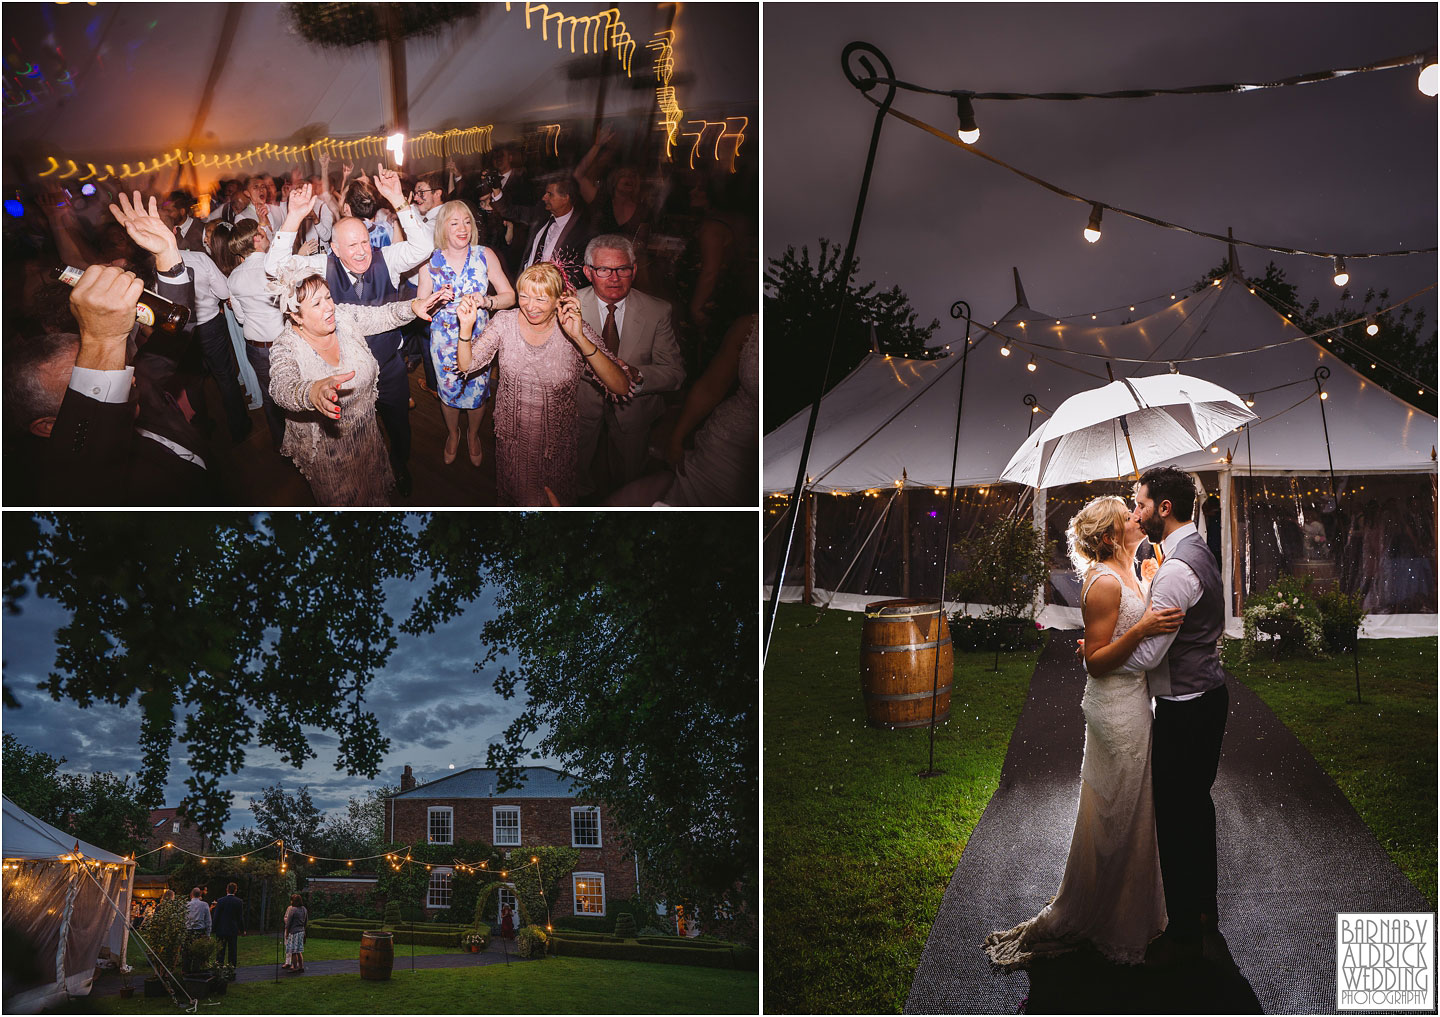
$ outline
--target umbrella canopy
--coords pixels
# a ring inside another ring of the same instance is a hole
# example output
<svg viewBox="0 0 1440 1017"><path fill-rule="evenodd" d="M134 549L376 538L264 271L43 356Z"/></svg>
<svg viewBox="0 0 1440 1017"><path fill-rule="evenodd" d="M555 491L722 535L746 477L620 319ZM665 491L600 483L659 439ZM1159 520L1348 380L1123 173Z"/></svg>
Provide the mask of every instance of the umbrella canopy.
<svg viewBox="0 0 1440 1017"><path fill-rule="evenodd" d="M1179 373L1120 380L1070 397L1018 449L1001 475L1003 479L1038 488L1118 476L1201 450L1223 436L1257 417L1239 396L1212 382Z"/></svg>

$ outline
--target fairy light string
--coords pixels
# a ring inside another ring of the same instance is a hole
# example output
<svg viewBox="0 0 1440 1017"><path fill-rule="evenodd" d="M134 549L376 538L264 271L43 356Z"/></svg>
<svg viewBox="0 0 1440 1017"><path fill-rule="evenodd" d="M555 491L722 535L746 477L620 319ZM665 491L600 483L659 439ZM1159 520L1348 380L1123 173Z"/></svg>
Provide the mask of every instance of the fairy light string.
<svg viewBox="0 0 1440 1017"><path fill-rule="evenodd" d="M947 96L955 99L1018 100L1028 99L1070 101L1086 99L1125 99L1146 98L1167 95L1186 95L1248 92L1318 83L1352 75L1399 69L1415 65L1433 63L1437 57L1435 51L1430 50L1354 67L1330 69L1259 82L1233 82L1172 88L1149 88L1099 92L1080 92L1076 91L1031 93L1000 91L975 91L960 89L940 89L891 78L877 77L861 79L861 87L868 87L873 84L888 85L912 92Z"/></svg>
<svg viewBox="0 0 1440 1017"><path fill-rule="evenodd" d="M1201 230L1083 196L1027 172L960 140L951 133L902 112L892 106L885 109L887 114L935 136L946 143L986 160L1062 197L1089 206L1095 206L1152 225L1217 241L1275 253L1321 258L1328 260L1397 257L1436 253L1436 247L1388 251L1354 252L1318 251L1257 242ZM880 108L881 103L869 95L862 93L866 100Z"/></svg>

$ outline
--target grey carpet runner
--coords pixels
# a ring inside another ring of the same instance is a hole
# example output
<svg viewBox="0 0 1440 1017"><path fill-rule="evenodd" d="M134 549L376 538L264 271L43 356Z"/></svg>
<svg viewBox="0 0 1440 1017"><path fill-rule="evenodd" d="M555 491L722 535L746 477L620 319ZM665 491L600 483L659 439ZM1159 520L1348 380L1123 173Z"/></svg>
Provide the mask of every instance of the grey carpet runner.
<svg viewBox="0 0 1440 1017"><path fill-rule="evenodd" d="M1219 919L1235 967L1210 963L1160 970L1111 965L1093 952L1079 952L1044 962L1028 972L1002 973L992 968L979 944L990 931L1007 929L1039 912L1059 886L1074 821L1083 743L1083 720L1079 705L1085 678L1073 646L1080 632L1056 632L1041 655L1007 753L999 785L973 833L944 896L911 987L904 1012L1005 1014L1028 1013L1336 1013L1336 912L1429 912L1427 901L1397 868L1328 775L1256 695L1232 678L1229 715L1215 791L1219 852Z"/></svg>

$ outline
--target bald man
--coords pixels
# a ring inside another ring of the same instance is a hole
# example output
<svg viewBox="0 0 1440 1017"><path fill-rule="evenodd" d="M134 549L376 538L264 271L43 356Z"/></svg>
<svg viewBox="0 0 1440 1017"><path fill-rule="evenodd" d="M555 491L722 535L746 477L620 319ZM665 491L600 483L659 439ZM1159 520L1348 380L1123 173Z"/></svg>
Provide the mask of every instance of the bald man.
<svg viewBox="0 0 1440 1017"><path fill-rule="evenodd" d="M305 256L289 255L297 231L317 200L308 181L291 191L287 216L268 253L264 268L273 276L287 260L295 260L325 277L335 303L377 306L413 298L414 292L400 277L429 258L434 249L432 228L404 198L397 173L377 168L375 188L397 211L407 240L378 250L371 246L364 222L350 216L334 224L331 253ZM403 338L399 329L365 337L380 368L377 410L390 438L390 455L399 493L407 496L413 487L407 465L411 446L408 378L401 352Z"/></svg>

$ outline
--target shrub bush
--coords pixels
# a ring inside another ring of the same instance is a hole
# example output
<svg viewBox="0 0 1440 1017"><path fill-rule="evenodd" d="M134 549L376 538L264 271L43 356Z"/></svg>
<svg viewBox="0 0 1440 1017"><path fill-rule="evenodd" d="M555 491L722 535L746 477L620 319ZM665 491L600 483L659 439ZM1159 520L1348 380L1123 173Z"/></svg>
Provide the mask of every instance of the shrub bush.
<svg viewBox="0 0 1440 1017"><path fill-rule="evenodd" d="M633 915L627 911L617 915L613 934L614 938L622 940L627 939L634 939L636 935L636 927Z"/></svg>
<svg viewBox="0 0 1440 1017"><path fill-rule="evenodd" d="M1033 619L1039 603L1037 596L1049 580L1050 544L1044 532L1036 529L1029 520L999 519L957 542L954 549L962 568L947 577L947 596L962 602L989 605L988 617Z"/></svg>
<svg viewBox="0 0 1440 1017"><path fill-rule="evenodd" d="M1266 646L1274 656L1319 655L1323 649L1323 628L1322 617L1308 576L1303 581L1291 576L1282 576L1264 592L1250 597L1243 609L1244 635L1242 659L1253 659L1259 645L1258 636L1263 633L1271 637Z"/></svg>
<svg viewBox="0 0 1440 1017"><path fill-rule="evenodd" d="M551 952L557 956L642 961L679 964L728 969L736 967L737 962L731 947L695 947L676 941L665 941L665 946L658 943L620 942L613 940L576 939L557 932L551 939Z"/></svg>
<svg viewBox="0 0 1440 1017"><path fill-rule="evenodd" d="M1363 622L1364 614L1361 598L1344 593L1338 587L1316 596L1316 605L1322 618L1322 637L1325 648L1331 652L1347 652L1354 648L1359 628Z"/></svg>
<svg viewBox="0 0 1440 1017"><path fill-rule="evenodd" d="M415 945L454 947L459 945L462 932L468 932L470 927L450 926L442 928L431 926L420 926L413 931L408 927L402 926L392 930L393 942L396 947ZM355 923L333 920L311 921L307 929L307 936L314 938L332 939L359 942L367 931L380 931L374 929L374 923Z"/></svg>
<svg viewBox="0 0 1440 1017"><path fill-rule="evenodd" d="M384 925L388 928L399 924L401 917L400 905L398 901L393 899L386 902L384 909L383 917Z"/></svg>
<svg viewBox="0 0 1440 1017"><path fill-rule="evenodd" d="M312 920L337 917L374 920L377 911L369 903L348 893L334 892L322 890L310 890L308 894L308 906Z"/></svg>
<svg viewBox="0 0 1440 1017"><path fill-rule="evenodd" d="M547 950L547 936L543 929L535 925L527 925L518 930L515 937L516 952L521 958L543 957Z"/></svg>
<svg viewBox="0 0 1440 1017"><path fill-rule="evenodd" d="M994 650L1001 641L1007 644L1006 649L1030 649L1042 642L1045 637L1042 629L1033 624L1018 626L1003 626L997 617L973 617L957 612L949 617L952 642L956 650L975 652Z"/></svg>

